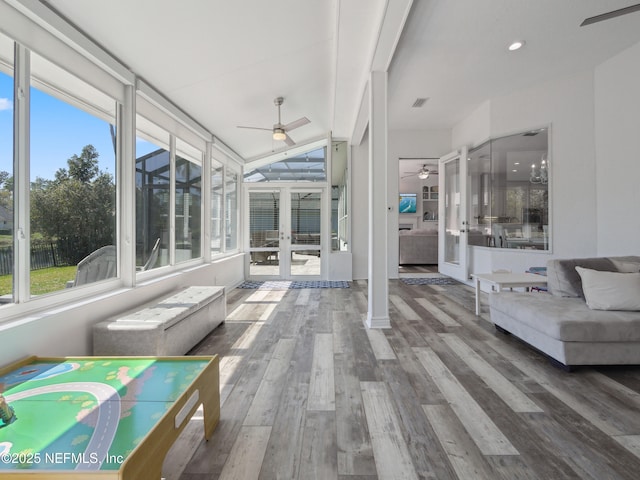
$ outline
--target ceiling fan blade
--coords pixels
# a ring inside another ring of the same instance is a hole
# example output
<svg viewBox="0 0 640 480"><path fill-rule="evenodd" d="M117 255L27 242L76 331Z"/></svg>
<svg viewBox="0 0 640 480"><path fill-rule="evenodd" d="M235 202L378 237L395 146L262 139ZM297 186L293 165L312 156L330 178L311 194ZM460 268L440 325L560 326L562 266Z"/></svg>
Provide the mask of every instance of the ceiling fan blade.
<svg viewBox="0 0 640 480"><path fill-rule="evenodd" d="M289 146L292 146L296 144L287 133L285 140L284 138L284 142Z"/></svg>
<svg viewBox="0 0 640 480"><path fill-rule="evenodd" d="M289 131L307 124L311 122L310 121L307 117L303 117L299 119L289 123L289 124L283 126L284 131Z"/></svg>
<svg viewBox="0 0 640 480"><path fill-rule="evenodd" d="M628 7L623 8L588 18L583 21L579 26L584 26L592 24L613 18L640 10L640 4L636 4Z"/></svg>
<svg viewBox="0 0 640 480"><path fill-rule="evenodd" d="M237 128L250 129L262 130L271 131L274 129L270 128L254 127L250 126L237 126Z"/></svg>

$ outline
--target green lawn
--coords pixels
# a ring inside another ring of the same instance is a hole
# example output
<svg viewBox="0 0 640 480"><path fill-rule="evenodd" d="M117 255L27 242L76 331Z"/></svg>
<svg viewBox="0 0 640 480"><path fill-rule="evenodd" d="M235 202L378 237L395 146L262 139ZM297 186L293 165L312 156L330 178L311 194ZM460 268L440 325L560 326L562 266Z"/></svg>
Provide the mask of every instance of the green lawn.
<svg viewBox="0 0 640 480"><path fill-rule="evenodd" d="M31 295L39 295L64 289L67 281L75 279L76 266L67 266L65 267L55 267L31 271ZM0 296L12 293L12 275L0 276Z"/></svg>

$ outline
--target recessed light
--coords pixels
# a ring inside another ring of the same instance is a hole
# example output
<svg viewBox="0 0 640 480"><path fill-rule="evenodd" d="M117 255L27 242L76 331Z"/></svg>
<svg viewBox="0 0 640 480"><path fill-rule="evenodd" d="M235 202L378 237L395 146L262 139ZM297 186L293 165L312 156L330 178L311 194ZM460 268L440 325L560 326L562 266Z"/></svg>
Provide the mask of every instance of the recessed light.
<svg viewBox="0 0 640 480"><path fill-rule="evenodd" d="M508 50L511 51L515 51L521 48L525 45L525 41L523 40L521 41L516 41L509 45Z"/></svg>
<svg viewBox="0 0 640 480"><path fill-rule="evenodd" d="M514 172L514 173L518 171L517 169L513 169L512 172Z"/></svg>
<svg viewBox="0 0 640 480"><path fill-rule="evenodd" d="M518 165L521 163L519 162L514 162L514 165Z"/></svg>

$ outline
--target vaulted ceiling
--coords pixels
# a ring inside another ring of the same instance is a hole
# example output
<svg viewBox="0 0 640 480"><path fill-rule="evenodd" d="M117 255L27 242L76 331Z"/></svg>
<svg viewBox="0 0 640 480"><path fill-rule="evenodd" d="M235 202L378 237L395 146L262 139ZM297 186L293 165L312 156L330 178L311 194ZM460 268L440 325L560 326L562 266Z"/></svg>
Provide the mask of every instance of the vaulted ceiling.
<svg viewBox="0 0 640 480"><path fill-rule="evenodd" d="M293 140L302 142L326 135L330 131L338 138L351 138L371 66L385 33L382 27L384 20L399 13L408 0L249 0L235 1L209 0L116 0L104 1L50 0L49 4L247 160L284 148L285 143L272 140L270 132L236 128L240 125L271 128L278 118L273 98L283 96L282 124L306 116L311 122L291 132ZM640 41L640 11L586 27L578 27L584 18L633 4L634 0L455 0L414 0L401 36L402 21L392 41L400 39L389 72L389 129L449 129L484 101L560 76L590 69L612 55ZM507 52L507 45L518 38L527 42L519 52ZM428 98L423 108L410 107L418 96Z"/></svg>

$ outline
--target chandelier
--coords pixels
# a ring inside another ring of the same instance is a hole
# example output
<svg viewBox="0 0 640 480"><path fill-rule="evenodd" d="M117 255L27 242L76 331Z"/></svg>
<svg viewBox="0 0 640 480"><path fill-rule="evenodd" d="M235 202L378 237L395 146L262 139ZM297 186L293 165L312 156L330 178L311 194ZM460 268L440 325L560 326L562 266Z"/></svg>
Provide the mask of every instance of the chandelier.
<svg viewBox="0 0 640 480"><path fill-rule="evenodd" d="M545 154L541 158L539 168L535 163L531 165L531 169L529 181L534 184L548 184L548 169L549 165Z"/></svg>

